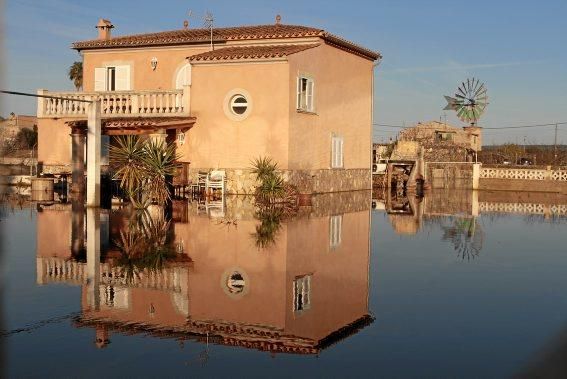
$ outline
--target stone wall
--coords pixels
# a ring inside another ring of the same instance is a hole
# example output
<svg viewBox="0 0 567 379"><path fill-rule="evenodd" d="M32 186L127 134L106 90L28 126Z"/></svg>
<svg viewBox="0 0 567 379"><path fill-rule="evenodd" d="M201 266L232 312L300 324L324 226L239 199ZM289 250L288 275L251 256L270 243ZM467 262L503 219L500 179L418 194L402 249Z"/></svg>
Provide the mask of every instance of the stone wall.
<svg viewBox="0 0 567 379"><path fill-rule="evenodd" d="M362 191L341 192L320 194L311 196L311 206L301 206L292 218L313 217L320 217L364 211L369 211L371 207L371 191L366 190ZM253 196L239 195L229 195L225 197L224 220L251 220L255 219L257 208L255 204L255 200ZM201 215L204 217L208 217L207 213L201 208L197 202L183 202L187 209L181 210L191 215Z"/></svg>
<svg viewBox="0 0 567 379"><path fill-rule="evenodd" d="M436 163L426 162L426 171L425 169L426 182L430 184L431 188L460 189L473 189L473 164L465 163Z"/></svg>
<svg viewBox="0 0 567 379"><path fill-rule="evenodd" d="M371 173L370 169L324 169L320 170L284 170L281 172L284 179L297 187L299 192L308 194L363 190L367 190L371 189ZM250 169L224 169L220 168L226 172L226 192L229 194L238 194L240 195L253 194L257 184L256 179L256 175L252 173ZM191 182L196 183L199 171L209 171L209 169L190 169L188 174Z"/></svg>

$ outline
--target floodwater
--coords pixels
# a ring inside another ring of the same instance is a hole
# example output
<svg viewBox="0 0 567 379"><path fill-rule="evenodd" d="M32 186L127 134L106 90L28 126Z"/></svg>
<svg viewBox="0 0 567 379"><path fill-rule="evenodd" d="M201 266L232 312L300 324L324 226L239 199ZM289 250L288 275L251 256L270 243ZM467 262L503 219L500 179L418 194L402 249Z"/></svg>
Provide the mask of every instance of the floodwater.
<svg viewBox="0 0 567 379"><path fill-rule="evenodd" d="M4 204L2 217L2 294L0 350L2 377L159 377L167 376L234 377L458 377L564 376L567 372L567 330L567 199L563 196L523 193L434 192L419 200L361 192L314 197L311 206L296 210L258 210L248 198L229 198L220 203L175 202L169 224L158 207L144 213L118 207L108 210L86 210L77 204L53 202L38 204L16 197Z"/></svg>

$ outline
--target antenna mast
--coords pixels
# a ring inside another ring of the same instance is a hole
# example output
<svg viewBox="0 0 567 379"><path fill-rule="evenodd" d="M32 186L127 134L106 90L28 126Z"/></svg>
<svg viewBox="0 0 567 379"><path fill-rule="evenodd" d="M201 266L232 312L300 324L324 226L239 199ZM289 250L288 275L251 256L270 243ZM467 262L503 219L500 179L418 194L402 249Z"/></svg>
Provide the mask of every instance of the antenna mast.
<svg viewBox="0 0 567 379"><path fill-rule="evenodd" d="M208 11L207 11L205 15L204 20L205 27L210 29L210 46L211 50L214 50L213 39L213 32L214 18L212 13Z"/></svg>

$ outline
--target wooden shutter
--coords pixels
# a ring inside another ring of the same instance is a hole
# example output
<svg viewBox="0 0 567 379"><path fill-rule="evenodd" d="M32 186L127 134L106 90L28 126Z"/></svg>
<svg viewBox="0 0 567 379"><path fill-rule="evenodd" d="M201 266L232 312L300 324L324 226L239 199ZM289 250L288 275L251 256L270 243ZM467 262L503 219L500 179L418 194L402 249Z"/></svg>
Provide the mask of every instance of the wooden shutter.
<svg viewBox="0 0 567 379"><path fill-rule="evenodd" d="M344 162L343 149L344 141L342 137L338 139L339 145L338 165L338 167L342 167L344 166Z"/></svg>
<svg viewBox="0 0 567 379"><path fill-rule="evenodd" d="M301 83L302 79L303 78L299 77L297 79L297 102L296 107L297 109L301 109Z"/></svg>
<svg viewBox="0 0 567 379"><path fill-rule="evenodd" d="M191 85L191 69L192 69L190 64L187 64L181 68L178 73L176 79L176 89L183 89L183 87L187 85Z"/></svg>
<svg viewBox="0 0 567 379"><path fill-rule="evenodd" d="M120 91L126 91L130 90L130 66L115 66L115 90Z"/></svg>
<svg viewBox="0 0 567 379"><path fill-rule="evenodd" d="M106 89L106 68L102 67L98 68L95 68L94 89L94 91L105 91Z"/></svg>
<svg viewBox="0 0 567 379"><path fill-rule="evenodd" d="M307 81L306 96L306 107L308 111L313 111L314 109L313 97L314 91L314 83L312 79L308 79Z"/></svg>

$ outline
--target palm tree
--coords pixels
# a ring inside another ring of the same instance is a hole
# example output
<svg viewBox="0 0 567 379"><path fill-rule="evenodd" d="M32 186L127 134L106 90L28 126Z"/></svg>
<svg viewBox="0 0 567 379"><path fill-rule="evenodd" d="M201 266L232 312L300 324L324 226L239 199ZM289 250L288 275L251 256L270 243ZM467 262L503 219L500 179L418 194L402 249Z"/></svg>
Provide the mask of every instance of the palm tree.
<svg viewBox="0 0 567 379"><path fill-rule="evenodd" d="M82 88L83 84L83 63L79 61L76 61L70 66L68 74L70 80L72 80L77 91L78 91Z"/></svg>
<svg viewBox="0 0 567 379"><path fill-rule="evenodd" d="M176 162L179 158L175 151L175 145L151 140L143 140L136 136L120 136L116 138L116 143L110 146L110 157L111 165L114 171L114 178L120 180L120 185L136 208L146 208L154 201L161 206L172 198L168 184L169 177L173 176L177 168Z"/></svg>

